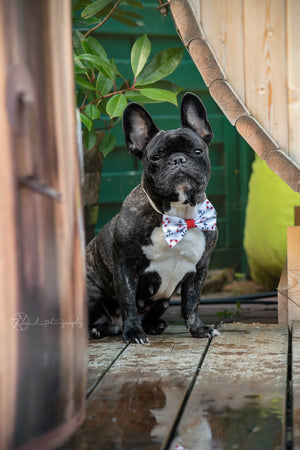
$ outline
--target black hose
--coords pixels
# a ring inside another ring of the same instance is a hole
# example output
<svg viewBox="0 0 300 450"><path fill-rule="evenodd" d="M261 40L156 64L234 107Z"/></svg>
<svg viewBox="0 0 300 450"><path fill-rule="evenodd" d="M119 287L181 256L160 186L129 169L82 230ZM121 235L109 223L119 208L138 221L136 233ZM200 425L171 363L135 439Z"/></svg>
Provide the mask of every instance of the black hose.
<svg viewBox="0 0 300 450"><path fill-rule="evenodd" d="M204 304L211 305L215 304L219 305L226 304L234 304L238 302L242 304L248 304L252 303L259 304L264 304L268 305L277 304L277 299L272 301L262 300L273 297L277 297L277 291L271 291L273 292L262 293L247 295L242 295L234 297L216 298L205 299L201 299L200 305ZM171 306L179 306L182 302L179 300L171 300L170 303Z"/></svg>

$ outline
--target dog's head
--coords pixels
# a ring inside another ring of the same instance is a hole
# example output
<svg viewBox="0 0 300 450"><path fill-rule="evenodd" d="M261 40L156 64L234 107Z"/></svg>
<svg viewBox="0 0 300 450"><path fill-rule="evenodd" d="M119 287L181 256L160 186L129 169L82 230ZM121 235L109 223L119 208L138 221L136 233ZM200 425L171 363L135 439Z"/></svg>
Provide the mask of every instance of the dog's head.
<svg viewBox="0 0 300 450"><path fill-rule="evenodd" d="M174 130L164 131L157 128L148 112L141 106L135 103L130 103L126 108L123 115L123 128L127 145L129 151L137 156L143 162L144 170L142 180L142 184L148 195L161 211L168 211L170 207L170 202L180 202L194 206L202 200L210 177L211 171L208 150L208 146L213 136L204 105L198 97L190 92L183 96L181 107L181 119L182 127Z"/></svg>

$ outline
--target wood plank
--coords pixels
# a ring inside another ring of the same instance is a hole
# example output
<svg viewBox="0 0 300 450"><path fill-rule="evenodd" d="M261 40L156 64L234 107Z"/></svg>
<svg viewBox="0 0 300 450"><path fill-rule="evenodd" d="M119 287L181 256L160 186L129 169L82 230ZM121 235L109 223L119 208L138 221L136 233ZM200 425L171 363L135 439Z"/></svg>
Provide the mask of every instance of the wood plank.
<svg viewBox="0 0 300 450"><path fill-rule="evenodd" d="M205 38L209 43L218 62L224 71L226 80L230 83L233 89L241 100L244 100L244 74L241 66L244 60L243 5L243 0L232 0L228 2L221 0L201 0L201 15L199 18L201 26L205 35Z"/></svg>
<svg viewBox="0 0 300 450"><path fill-rule="evenodd" d="M295 206L294 211L294 225L299 226L300 226L300 206Z"/></svg>
<svg viewBox="0 0 300 450"><path fill-rule="evenodd" d="M221 329L221 335L212 341L177 430L176 442L189 450L196 449L209 449L213 448L259 450L272 450L285 448L285 416L288 348L288 331L286 326L258 324L224 324Z"/></svg>
<svg viewBox="0 0 300 450"><path fill-rule="evenodd" d="M171 0L170 3L171 10L176 29L180 36L185 46L188 46L193 39L202 38L203 34L200 25L197 21L195 17L194 8L194 4L189 2L188 0Z"/></svg>
<svg viewBox="0 0 300 450"><path fill-rule="evenodd" d="M16 220L17 203L18 199L16 176L14 164L14 148L11 129L11 122L7 110L8 79L7 74L7 51L6 34L4 24L8 21L5 7L0 7L0 65L2 69L0 73L0 119L1 141L5 151L0 152L0 207L1 211L0 220L0 296L2 300L0 306L0 394L1 398L0 419L0 449L13 448L13 441L17 396L17 384L18 374L17 370L18 350L18 335L10 322L15 314L19 312L19 285L17 229L19 224ZM13 33L10 34L10 42L15 42Z"/></svg>
<svg viewBox="0 0 300 450"><path fill-rule="evenodd" d="M296 192L300 192L300 173L299 169L295 164L289 157L287 154L280 149L277 149L270 152L266 155L265 160L269 168L283 180L287 184Z"/></svg>
<svg viewBox="0 0 300 450"><path fill-rule="evenodd" d="M239 133L254 150L262 159L265 159L266 155L271 151L278 148L277 143L267 134L265 130L257 121L254 117L248 116L243 116L237 120L236 125L237 130Z"/></svg>
<svg viewBox="0 0 300 450"><path fill-rule="evenodd" d="M126 344L122 341L121 336L117 336L115 337L105 337L98 340L94 340L90 341L88 351L88 368L87 389L87 393L91 390L95 384L112 363L122 352L126 348Z"/></svg>
<svg viewBox="0 0 300 450"><path fill-rule="evenodd" d="M287 227L287 255L288 267L287 265L288 273L288 314L290 328L292 325L292 321L300 319L300 226L296 226L292 227Z"/></svg>
<svg viewBox="0 0 300 450"><path fill-rule="evenodd" d="M207 42L202 39L194 39L190 44L188 48L190 55L199 71L200 72L204 82L209 87L214 80L218 79L224 79L225 77L224 72L218 64L213 54L210 46Z"/></svg>
<svg viewBox="0 0 300 450"><path fill-rule="evenodd" d="M297 162L300 166L300 129L299 125L300 105L300 83L299 79L300 69L300 59L297 55L299 50L300 40L300 29L299 25L300 9L300 2L297 0L287 0L287 77L288 99L288 123L289 145L289 154L293 160Z"/></svg>
<svg viewBox="0 0 300 450"><path fill-rule="evenodd" d="M0 394L3 399L0 408L0 448L23 448L28 445L37 448L54 447L71 434L83 419L85 412L86 353L87 347L85 288L85 263L81 224L82 220L77 149L75 139L75 109L70 0L63 2L24 0L12 0L7 4L0 3L1 38L0 57L2 72L0 79L0 130L5 152L0 156L1 237L0 290L2 299L7 299L1 310L1 331L2 345L5 350L0 349Z"/></svg>
<svg viewBox="0 0 300 450"><path fill-rule="evenodd" d="M286 78L286 52L284 35L286 35L286 21L285 0L257 0L249 2L244 2L244 12L245 60L244 68L245 84L245 101L250 112L262 125L278 144L279 148L288 149L288 124Z"/></svg>
<svg viewBox="0 0 300 450"><path fill-rule="evenodd" d="M300 450L300 321L294 321L292 329L292 387L293 409L293 440L294 450Z"/></svg>
<svg viewBox="0 0 300 450"><path fill-rule="evenodd" d="M249 115L249 111L243 105L237 95L226 81L220 80L215 80L210 86L209 90L210 94L222 110L233 126L236 122L241 116Z"/></svg>
<svg viewBox="0 0 300 450"><path fill-rule="evenodd" d="M118 448L131 450L138 449L159 449L166 435L180 405L186 389L196 370L202 355L206 348L208 340L192 338L186 330L178 334L172 334L172 326L171 333L165 335L152 337L149 345L129 345L98 385L88 403L87 419L84 424L64 449L84 448L95 449L103 448L107 450Z"/></svg>
<svg viewBox="0 0 300 450"><path fill-rule="evenodd" d="M278 323L283 325L287 325L288 323L288 297L287 276L287 260L286 260L283 267L278 287L277 291L278 295Z"/></svg>

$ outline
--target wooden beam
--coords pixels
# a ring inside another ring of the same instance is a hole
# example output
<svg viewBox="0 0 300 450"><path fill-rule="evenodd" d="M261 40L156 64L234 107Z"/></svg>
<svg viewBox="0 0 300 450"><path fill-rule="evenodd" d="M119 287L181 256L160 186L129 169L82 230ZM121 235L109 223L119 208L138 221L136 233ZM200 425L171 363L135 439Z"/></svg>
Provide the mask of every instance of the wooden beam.
<svg viewBox="0 0 300 450"><path fill-rule="evenodd" d="M0 295L2 300L0 308L0 397L0 448L26 448L28 444L42 449L57 446L82 422L85 413L86 359L87 343L85 289L85 265L78 155L75 139L75 93L72 49L71 0L59 1L12 0L8 2L0 2L0 135L4 150L0 156Z"/></svg>
<svg viewBox="0 0 300 450"><path fill-rule="evenodd" d="M292 387L292 391L293 425L293 446L294 450L300 450L300 321L294 321L292 328L292 381L291 385Z"/></svg>
<svg viewBox="0 0 300 450"><path fill-rule="evenodd" d="M300 320L300 226L296 226L294 227L288 227L287 232L287 256L288 288L288 312L289 326L291 327L294 320Z"/></svg>
<svg viewBox="0 0 300 450"><path fill-rule="evenodd" d="M287 325L288 323L288 296L287 275L287 259L284 264L279 283L277 290L278 302L278 323L283 325Z"/></svg>

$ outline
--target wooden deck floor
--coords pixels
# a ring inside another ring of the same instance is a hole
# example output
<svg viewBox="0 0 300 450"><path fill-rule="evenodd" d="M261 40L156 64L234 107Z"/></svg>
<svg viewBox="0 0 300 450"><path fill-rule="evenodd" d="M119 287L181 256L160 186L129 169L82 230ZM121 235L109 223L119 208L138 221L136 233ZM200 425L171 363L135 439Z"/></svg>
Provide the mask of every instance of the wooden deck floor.
<svg viewBox="0 0 300 450"><path fill-rule="evenodd" d="M300 364L296 361L300 353L300 323L295 323L292 341L286 327L275 324L247 323L231 323L219 325L220 336L212 340L192 338L181 323L172 323L162 336L153 336L147 345L125 345L119 337L101 339L90 344L89 359L87 417L83 425L63 449L120 449L137 450L176 449L201 450L218 449L259 450L300 448ZM290 408L290 398L291 372L293 380L293 412ZM289 353L292 342L293 365Z"/></svg>

